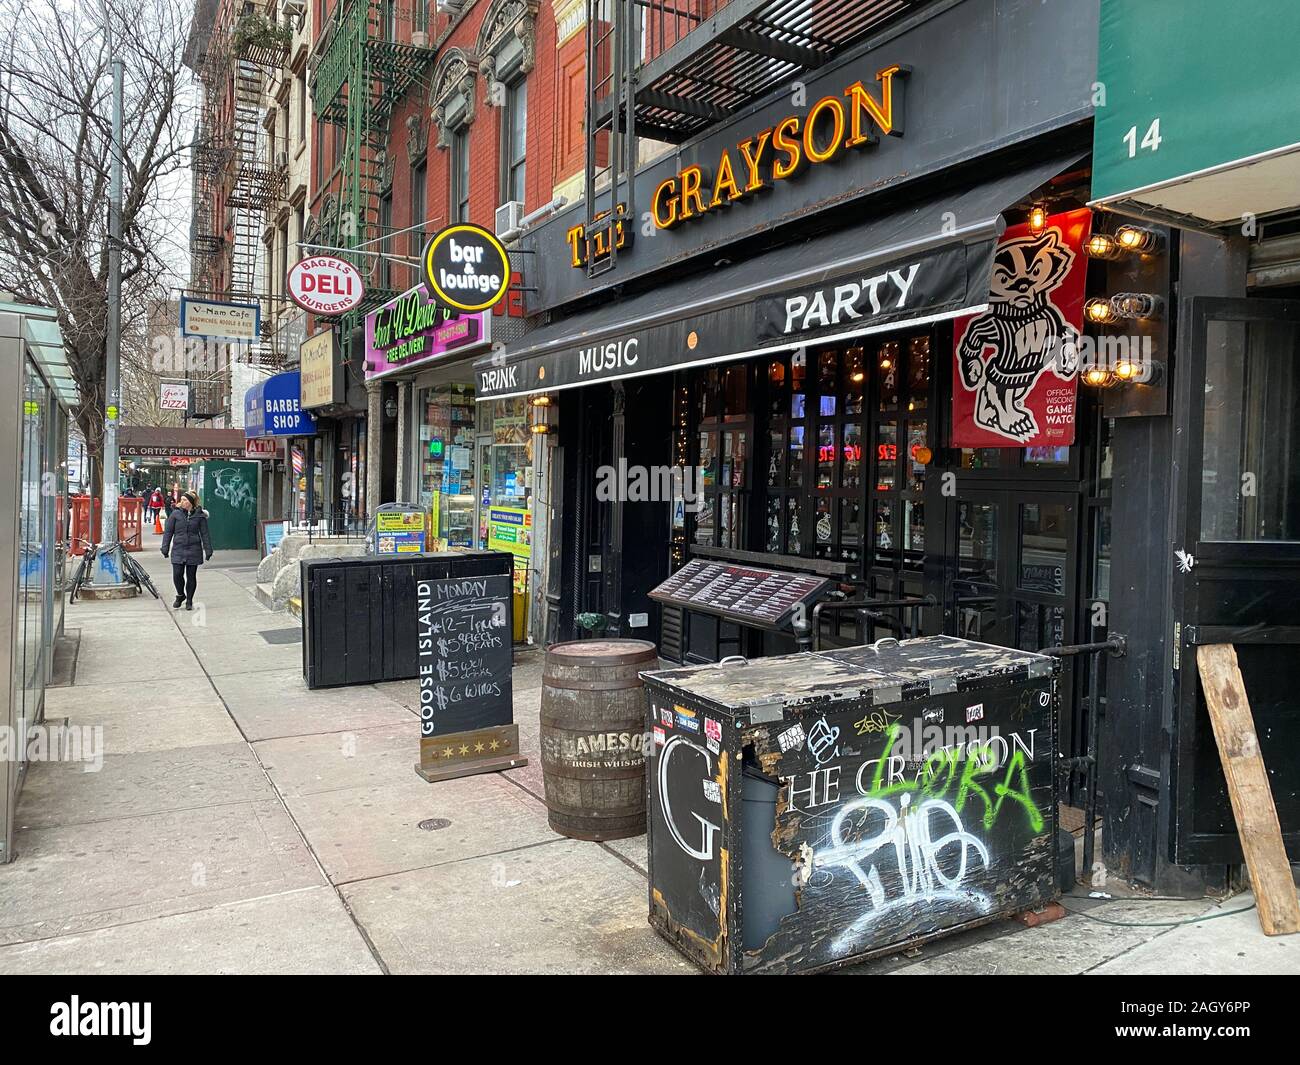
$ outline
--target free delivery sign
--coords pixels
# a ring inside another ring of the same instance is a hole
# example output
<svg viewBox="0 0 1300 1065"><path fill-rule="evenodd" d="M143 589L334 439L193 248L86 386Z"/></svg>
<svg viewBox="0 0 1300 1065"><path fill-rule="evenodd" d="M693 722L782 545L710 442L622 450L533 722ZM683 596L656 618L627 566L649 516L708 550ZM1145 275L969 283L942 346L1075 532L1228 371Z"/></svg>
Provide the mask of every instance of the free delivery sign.
<svg viewBox="0 0 1300 1065"><path fill-rule="evenodd" d="M316 435L315 418L301 407L301 380L298 372L285 372L268 378L249 389L245 397L245 434L247 438Z"/></svg>

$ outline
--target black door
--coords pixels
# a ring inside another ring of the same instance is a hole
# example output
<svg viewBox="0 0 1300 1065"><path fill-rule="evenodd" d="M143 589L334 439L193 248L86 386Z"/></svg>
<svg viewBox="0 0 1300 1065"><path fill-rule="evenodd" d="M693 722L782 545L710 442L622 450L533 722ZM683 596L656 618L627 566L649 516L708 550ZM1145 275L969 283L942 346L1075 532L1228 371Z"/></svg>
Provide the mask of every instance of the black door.
<svg viewBox="0 0 1300 1065"><path fill-rule="evenodd" d="M1300 665L1300 411L1300 302L1250 299L1193 298L1185 316L1187 343L1177 382L1177 425L1182 427L1177 454L1175 537L1169 557L1174 609L1173 651L1176 740L1171 770L1175 815L1171 860L1184 864L1234 863L1243 860L1221 765L1205 706L1196 663L1198 644L1234 643L1291 860L1300 860Z"/></svg>

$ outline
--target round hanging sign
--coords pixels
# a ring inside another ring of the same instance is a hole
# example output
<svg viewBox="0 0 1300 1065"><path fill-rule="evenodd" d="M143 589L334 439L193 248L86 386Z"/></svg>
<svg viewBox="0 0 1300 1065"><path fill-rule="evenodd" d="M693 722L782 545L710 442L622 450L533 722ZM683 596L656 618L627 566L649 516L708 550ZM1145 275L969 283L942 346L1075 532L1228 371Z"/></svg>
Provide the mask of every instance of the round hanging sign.
<svg viewBox="0 0 1300 1065"><path fill-rule="evenodd" d="M495 306L505 295L509 286L511 271L506 249L490 231L470 223L460 223L441 230L426 245L423 255L424 275L430 289L437 301L463 312L481 312Z"/></svg>
<svg viewBox="0 0 1300 1065"><path fill-rule="evenodd" d="M291 268L286 279L289 297L301 308L313 314L331 316L344 314L360 305L365 294L364 282L360 273L351 263L333 256L311 256L300 261Z"/></svg>

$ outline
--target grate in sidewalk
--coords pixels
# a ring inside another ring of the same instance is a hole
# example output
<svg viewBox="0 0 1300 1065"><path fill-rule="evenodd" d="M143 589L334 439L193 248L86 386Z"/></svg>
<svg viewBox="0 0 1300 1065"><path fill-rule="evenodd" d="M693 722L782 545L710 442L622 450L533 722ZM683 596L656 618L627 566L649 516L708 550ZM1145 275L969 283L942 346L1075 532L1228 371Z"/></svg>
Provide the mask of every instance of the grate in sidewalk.
<svg viewBox="0 0 1300 1065"><path fill-rule="evenodd" d="M290 628L286 627L269 630L263 630L258 633L267 643L277 645L301 642L302 636L300 628Z"/></svg>

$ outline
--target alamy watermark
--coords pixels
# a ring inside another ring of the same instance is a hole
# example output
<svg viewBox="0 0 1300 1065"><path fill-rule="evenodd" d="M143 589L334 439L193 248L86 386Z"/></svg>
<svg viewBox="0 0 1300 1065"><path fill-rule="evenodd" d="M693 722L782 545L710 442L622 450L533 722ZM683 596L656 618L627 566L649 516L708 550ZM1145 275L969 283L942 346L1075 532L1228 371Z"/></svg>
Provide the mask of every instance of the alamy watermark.
<svg viewBox="0 0 1300 1065"><path fill-rule="evenodd" d="M53 762L82 763L84 772L99 772L103 766L104 747L102 726L82 726L63 723L28 725L25 719L20 718L17 726L0 726L0 761Z"/></svg>
<svg viewBox="0 0 1300 1065"><path fill-rule="evenodd" d="M695 467L630 465L621 458L617 465L601 465L596 472L596 499L601 502L666 502L683 501L685 512L696 513L701 509L703 498L704 469Z"/></svg>

